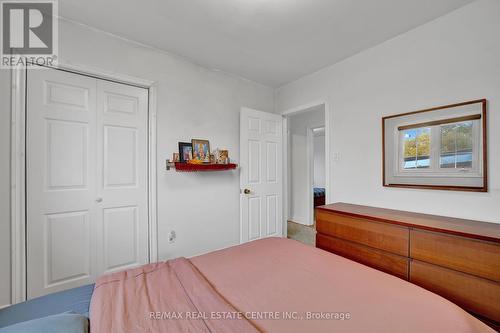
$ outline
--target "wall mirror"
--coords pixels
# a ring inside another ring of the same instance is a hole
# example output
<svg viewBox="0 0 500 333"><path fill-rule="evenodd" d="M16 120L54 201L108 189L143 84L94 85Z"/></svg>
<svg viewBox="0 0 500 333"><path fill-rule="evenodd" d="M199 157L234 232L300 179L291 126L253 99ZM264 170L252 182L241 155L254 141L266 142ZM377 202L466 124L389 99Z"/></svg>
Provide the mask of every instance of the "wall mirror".
<svg viewBox="0 0 500 333"><path fill-rule="evenodd" d="M383 153L383 185L390 187L400 187L483 192L487 192L487 118L486 111L487 101L484 99L384 117L382 121Z"/></svg>

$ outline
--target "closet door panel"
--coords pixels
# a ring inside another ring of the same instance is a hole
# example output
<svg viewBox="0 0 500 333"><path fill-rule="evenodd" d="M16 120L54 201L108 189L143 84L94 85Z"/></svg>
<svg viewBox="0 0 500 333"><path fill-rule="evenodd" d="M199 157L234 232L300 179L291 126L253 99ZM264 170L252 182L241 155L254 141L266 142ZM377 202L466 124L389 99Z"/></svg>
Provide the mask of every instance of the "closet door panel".
<svg viewBox="0 0 500 333"><path fill-rule="evenodd" d="M96 261L95 240L92 235L92 226L96 221L94 208L95 186L96 140L96 79L52 69L30 69L27 75L27 126L26 130L27 166L27 295L29 299L53 292L78 286L92 282L97 274Z"/></svg>
<svg viewBox="0 0 500 333"><path fill-rule="evenodd" d="M101 247L103 255L99 263L100 270L105 273L116 271L140 265L148 262L148 184L147 180L148 158L148 93L146 89L119 84L98 79L97 85L98 89L97 104L98 115L97 119L98 153L98 169L97 184L98 197L102 199L97 208L99 212L103 217L103 222L100 226L100 232L103 236Z"/></svg>

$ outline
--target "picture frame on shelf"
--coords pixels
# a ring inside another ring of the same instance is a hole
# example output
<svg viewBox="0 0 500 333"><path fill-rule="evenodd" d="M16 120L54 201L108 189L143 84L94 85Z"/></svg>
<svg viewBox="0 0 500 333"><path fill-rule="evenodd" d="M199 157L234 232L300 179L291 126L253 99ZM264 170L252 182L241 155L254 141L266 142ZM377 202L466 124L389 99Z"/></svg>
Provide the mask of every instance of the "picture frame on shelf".
<svg viewBox="0 0 500 333"><path fill-rule="evenodd" d="M230 162L229 158L229 154L228 150L220 150L220 154L219 157L221 161L222 164L229 164Z"/></svg>
<svg viewBox="0 0 500 333"><path fill-rule="evenodd" d="M218 164L228 164L229 162L229 155L228 150L225 150L217 148L217 149L213 151L213 154L215 158L215 163Z"/></svg>
<svg viewBox="0 0 500 333"><path fill-rule="evenodd" d="M192 139L192 158L193 160L205 163L210 163L210 145L208 140L196 139Z"/></svg>
<svg viewBox="0 0 500 333"><path fill-rule="evenodd" d="M188 142L180 142L178 143L179 149L179 162L184 163L188 162L188 161L193 159L193 148L192 143Z"/></svg>

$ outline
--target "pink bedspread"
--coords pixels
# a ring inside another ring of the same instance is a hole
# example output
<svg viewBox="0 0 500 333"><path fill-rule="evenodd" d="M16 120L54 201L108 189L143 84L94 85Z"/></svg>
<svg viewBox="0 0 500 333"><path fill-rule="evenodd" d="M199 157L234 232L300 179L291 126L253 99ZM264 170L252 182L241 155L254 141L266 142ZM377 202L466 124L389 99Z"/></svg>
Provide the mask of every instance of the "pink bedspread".
<svg viewBox="0 0 500 333"><path fill-rule="evenodd" d="M450 332L457 333L494 331L455 305L441 297L400 279L335 255L287 239L269 238L210 253L187 260L179 259L161 264L148 265L138 269L103 277L97 282L91 305L91 333L110 332L253 332L257 331L278 333L309 332ZM212 313L216 311L223 313L239 313L242 317L225 319L215 318L209 314L207 318L168 320L149 319L149 312L169 312L167 311Z"/></svg>
<svg viewBox="0 0 500 333"><path fill-rule="evenodd" d="M254 333L259 332L247 319L235 317L231 320L220 320L214 313L238 313L235 309L222 298L187 259L181 258L163 263L151 264L137 268L104 276L98 279L95 286L90 309L90 329L91 333L164 332L189 332Z"/></svg>

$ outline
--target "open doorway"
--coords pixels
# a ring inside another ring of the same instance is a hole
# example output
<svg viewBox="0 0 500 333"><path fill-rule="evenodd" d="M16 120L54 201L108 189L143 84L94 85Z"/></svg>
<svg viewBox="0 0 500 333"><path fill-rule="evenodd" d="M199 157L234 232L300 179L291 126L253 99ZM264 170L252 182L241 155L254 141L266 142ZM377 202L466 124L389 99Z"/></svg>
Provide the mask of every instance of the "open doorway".
<svg viewBox="0 0 500 333"><path fill-rule="evenodd" d="M315 207L326 203L327 179L326 119L326 105L322 103L317 105L295 110L285 114L286 128L286 148L287 156L286 163L287 183L285 196L287 205L286 215L287 219L287 233L288 237L310 245L315 245Z"/></svg>

